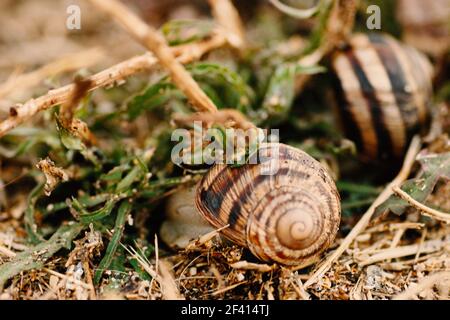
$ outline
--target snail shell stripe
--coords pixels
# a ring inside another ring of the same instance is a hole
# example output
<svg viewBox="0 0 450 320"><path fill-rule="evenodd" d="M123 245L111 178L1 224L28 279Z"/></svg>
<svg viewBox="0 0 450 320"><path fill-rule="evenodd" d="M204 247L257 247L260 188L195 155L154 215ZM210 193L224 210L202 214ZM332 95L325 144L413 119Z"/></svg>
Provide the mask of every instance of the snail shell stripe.
<svg viewBox="0 0 450 320"><path fill-rule="evenodd" d="M332 179L322 166L310 156L295 148L278 143L279 149L279 169L275 175L261 175L261 166L273 165L276 159L271 159L267 163L254 165L249 164L235 168L222 165L214 165L201 181L196 198L196 204L203 217L218 229L228 224L231 226L221 231L226 237L239 244L247 247L259 258L266 261L275 261L288 265L298 265L309 261L328 247L332 242L337 232L340 220L340 210L339 195ZM266 144L262 148L271 153L276 144Z"/></svg>
<svg viewBox="0 0 450 320"><path fill-rule="evenodd" d="M432 73L432 68L427 58L416 50L400 43L392 37L384 34L371 33L367 35L357 34L350 39L349 48L336 53L333 58L333 67L337 77L336 81L337 95L339 106L338 114L347 136L356 142L363 155L370 159L381 158L392 155L397 159L404 154L407 145L414 135L427 125L429 118L429 106L432 89L431 81Z"/></svg>

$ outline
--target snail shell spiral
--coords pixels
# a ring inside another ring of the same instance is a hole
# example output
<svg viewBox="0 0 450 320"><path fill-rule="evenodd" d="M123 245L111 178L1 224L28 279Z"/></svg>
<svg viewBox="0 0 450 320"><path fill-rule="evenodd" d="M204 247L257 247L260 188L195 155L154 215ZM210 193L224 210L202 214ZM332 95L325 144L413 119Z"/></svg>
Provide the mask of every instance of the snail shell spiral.
<svg viewBox="0 0 450 320"><path fill-rule="evenodd" d="M197 190L196 204L202 216L217 229L229 225L222 231L223 235L238 244L249 248L254 255L265 261L272 261L287 265L306 265L332 244L337 232L340 221L340 198L333 180L319 162L300 150L283 144L270 143L261 146L260 151L267 152L269 160L256 164L248 164L235 168L219 164L213 166L203 178ZM279 165L275 174L263 174L261 168ZM269 156L277 149L278 157Z"/></svg>
<svg viewBox="0 0 450 320"><path fill-rule="evenodd" d="M432 92L432 66L426 57L415 49L401 43L389 35L374 33L368 34L356 34L350 39L348 48L337 52L332 59L332 65L336 75L337 115L347 137L355 142L362 158L370 160L393 158L400 158L404 155L407 146L414 135L426 129L429 121L429 114Z"/></svg>

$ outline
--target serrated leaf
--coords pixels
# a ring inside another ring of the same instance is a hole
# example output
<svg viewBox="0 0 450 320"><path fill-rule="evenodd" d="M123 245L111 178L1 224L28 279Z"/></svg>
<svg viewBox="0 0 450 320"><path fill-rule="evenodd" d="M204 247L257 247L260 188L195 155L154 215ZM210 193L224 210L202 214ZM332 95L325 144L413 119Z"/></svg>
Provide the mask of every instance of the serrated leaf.
<svg viewBox="0 0 450 320"><path fill-rule="evenodd" d="M97 210L90 212L84 208L82 204L75 198L72 198L72 206L79 214L79 220L85 224L88 224L97 221L106 217L111 213L114 208L116 204L121 198L112 196L105 202L103 207Z"/></svg>
<svg viewBox="0 0 450 320"><path fill-rule="evenodd" d="M435 172L439 178L444 178L448 180L450 179L450 152L440 154L435 154L419 156L417 160L421 163L422 169L426 172Z"/></svg>
<svg viewBox="0 0 450 320"><path fill-rule="evenodd" d="M127 106L127 111L129 119L132 120L136 119L142 112L152 110L166 103L173 98L181 98L180 93L173 84L162 80L146 88L142 93L137 95L131 99Z"/></svg>
<svg viewBox="0 0 450 320"><path fill-rule="evenodd" d="M252 113L252 105L255 99L255 93L239 74L229 68L219 64L213 63L196 63L187 67L187 69L209 97L214 101L218 108L234 108L246 114ZM142 112L154 110L167 105L172 109L179 108L175 111L180 112L179 107L183 105L186 106L186 97L170 82L168 77L164 77L157 82L149 86L141 93L132 98L127 105L127 113L130 120L136 119ZM185 107L184 114L190 110Z"/></svg>
<svg viewBox="0 0 450 320"><path fill-rule="evenodd" d="M215 89L217 103L219 108L233 108L237 109L245 114L251 113L251 107L255 97L255 93L251 88L238 73L225 66L214 63L205 63L201 62L188 66L188 69L192 74L195 80L201 84L206 84L211 88Z"/></svg>
<svg viewBox="0 0 450 320"><path fill-rule="evenodd" d="M450 174L450 152L448 153L427 155L418 157L417 160L421 164L423 172L418 178L405 181L400 188L417 201L423 203L433 191L436 184L441 178L449 180ZM389 210L398 215L402 215L410 205L407 201L394 194L393 193L386 201L376 208L374 216L374 219L378 217Z"/></svg>
<svg viewBox="0 0 450 320"><path fill-rule="evenodd" d="M304 67L296 63L282 63L276 67L271 78L262 103L262 108L259 112L260 117L259 122L267 123L269 120L271 125L277 124L286 119L292 106L295 96L295 84L296 76L300 74L314 74L326 71L326 69L320 66L316 66Z"/></svg>

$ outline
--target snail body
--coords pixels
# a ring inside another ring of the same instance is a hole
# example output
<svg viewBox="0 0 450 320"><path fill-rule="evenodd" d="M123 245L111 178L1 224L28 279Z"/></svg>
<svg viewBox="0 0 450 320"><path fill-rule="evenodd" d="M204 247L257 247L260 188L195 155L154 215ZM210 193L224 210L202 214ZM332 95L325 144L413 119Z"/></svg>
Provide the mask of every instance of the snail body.
<svg viewBox="0 0 450 320"><path fill-rule="evenodd" d="M410 141L415 134L422 132L426 128L429 121L430 105L432 93L432 67L427 58L422 54L413 48L402 44L392 37L384 34L373 33L368 35L362 34L356 34L350 39L348 48L339 51L333 56L332 66L336 75L337 113L346 136L355 142L363 159L373 160L392 159L398 159L403 156Z"/></svg>
<svg viewBox="0 0 450 320"><path fill-rule="evenodd" d="M240 245L247 247L257 257L264 261L276 262L287 265L307 265L332 244L337 233L340 221L340 198L333 180L319 162L300 150L283 144L270 143L259 147L270 156L275 150L278 156L257 164L247 164L240 167L232 167L220 164L214 165L203 178L197 190L196 205L201 215L215 228L221 228L228 225L222 232L225 237ZM272 174L264 174L264 169L278 165L278 170Z"/></svg>
<svg viewBox="0 0 450 320"><path fill-rule="evenodd" d="M176 248L185 248L190 241L214 230L214 228L206 221L202 218L196 207L195 202L196 186L186 187L179 190L168 198L166 208L166 219L161 226L160 231L160 236L165 243L171 247Z"/></svg>

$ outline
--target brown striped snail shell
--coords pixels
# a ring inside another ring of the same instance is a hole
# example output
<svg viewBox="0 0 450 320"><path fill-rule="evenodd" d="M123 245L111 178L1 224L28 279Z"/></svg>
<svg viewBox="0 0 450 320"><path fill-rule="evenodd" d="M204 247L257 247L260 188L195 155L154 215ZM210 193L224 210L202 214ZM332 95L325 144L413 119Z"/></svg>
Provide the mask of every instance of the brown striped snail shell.
<svg viewBox="0 0 450 320"><path fill-rule="evenodd" d="M257 164L248 164L238 167L232 167L221 164L214 165L203 178L197 191L196 204L202 216L217 229L228 225L222 232L225 237L240 245L248 247L254 255L264 261L276 262L287 265L308 265L321 253L331 245L337 233L340 221L340 198L333 180L321 164L304 152L284 144L270 143L259 148L270 156L277 147L278 157L272 157ZM265 176L261 170L264 166L268 167L279 165L275 174Z"/></svg>
<svg viewBox="0 0 450 320"><path fill-rule="evenodd" d="M350 39L348 47L334 54L332 61L332 66L336 76L337 114L346 136L355 142L362 158L370 160L391 159L398 159L403 156L410 141L416 133L421 133L428 126L432 91L432 66L426 57L415 49L405 45L388 35L375 33L369 34L356 34Z"/></svg>

